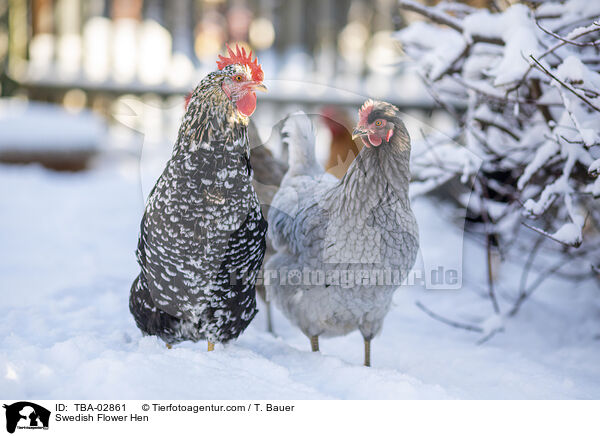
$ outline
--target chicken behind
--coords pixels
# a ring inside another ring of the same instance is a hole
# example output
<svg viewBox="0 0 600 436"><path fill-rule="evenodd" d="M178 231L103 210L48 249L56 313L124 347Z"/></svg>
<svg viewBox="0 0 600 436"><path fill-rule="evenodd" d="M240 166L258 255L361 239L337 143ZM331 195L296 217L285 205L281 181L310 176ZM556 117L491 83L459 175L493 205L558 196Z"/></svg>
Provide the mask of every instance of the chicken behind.
<svg viewBox="0 0 600 436"><path fill-rule="evenodd" d="M311 122L304 113L291 115L282 128L289 147L289 167L268 213L269 233L277 252L265 265L268 295L288 318L310 339L313 351L318 351L318 336L339 336L358 329L364 338L365 365L370 366L370 344L373 337L380 332L394 293L414 265L419 246L417 223L408 198L410 139L397 108L389 103L368 100L359 110L359 123L353 134L366 144L341 181L325 172L315 158L315 137Z"/></svg>

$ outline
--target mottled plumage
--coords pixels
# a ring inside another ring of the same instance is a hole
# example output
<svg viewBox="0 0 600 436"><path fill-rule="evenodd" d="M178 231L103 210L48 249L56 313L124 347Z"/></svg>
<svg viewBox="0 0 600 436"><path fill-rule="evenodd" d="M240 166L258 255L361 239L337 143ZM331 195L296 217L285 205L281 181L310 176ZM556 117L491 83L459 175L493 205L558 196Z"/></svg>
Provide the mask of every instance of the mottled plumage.
<svg viewBox="0 0 600 436"><path fill-rule="evenodd" d="M386 103L376 102L370 116L386 119L393 134L389 142L383 141L380 146L364 147L343 178L339 180L328 174L317 164L314 153L314 135L310 121L304 114L293 114L285 124L283 130L290 149L290 168L283 180L269 211L269 233L277 252L265 266L265 275L274 270L267 286L269 296L290 320L309 337L344 335L358 328L367 343L379 332L392 300L392 295L414 264L418 249L418 228L408 198L410 140L396 108ZM398 279L393 284L384 277L378 282L371 282L379 273L396 275ZM302 273L302 278L295 278L294 270ZM352 278L349 283L344 282L351 274Z"/></svg>
<svg viewBox="0 0 600 436"><path fill-rule="evenodd" d="M171 157L148 199L141 225L137 256L142 271L131 288L130 308L138 326L145 334L157 335L168 343L205 339L211 342L225 342L236 337L245 329L256 314L255 289L256 278L264 256L266 226L252 182L247 130L248 118L239 111L224 90L223 82L238 73L252 78L253 69L248 65L232 64L206 76L192 94Z"/></svg>

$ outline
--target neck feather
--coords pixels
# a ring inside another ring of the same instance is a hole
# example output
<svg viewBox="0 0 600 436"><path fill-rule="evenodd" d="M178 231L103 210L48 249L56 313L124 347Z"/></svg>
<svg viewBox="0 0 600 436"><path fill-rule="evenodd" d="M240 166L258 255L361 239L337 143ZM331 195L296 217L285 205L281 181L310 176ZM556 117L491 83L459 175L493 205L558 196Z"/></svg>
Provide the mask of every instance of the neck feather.
<svg viewBox="0 0 600 436"><path fill-rule="evenodd" d="M404 125L395 125L395 132L389 143L385 143L377 147L363 148L359 155L347 171L339 186L343 191L344 203L356 202L358 207L366 202L374 204L382 201L391 195L398 198L404 202L408 202L408 191L410 179L409 161L410 157L410 139Z"/></svg>
<svg viewBox="0 0 600 436"><path fill-rule="evenodd" d="M246 134L246 129L249 119L236 110L234 106L222 89L216 73L211 73L203 79L194 91L188 107L182 121L178 134L178 138L174 147L173 154L193 152L200 148L211 148L213 144L230 144L238 142L239 137Z"/></svg>

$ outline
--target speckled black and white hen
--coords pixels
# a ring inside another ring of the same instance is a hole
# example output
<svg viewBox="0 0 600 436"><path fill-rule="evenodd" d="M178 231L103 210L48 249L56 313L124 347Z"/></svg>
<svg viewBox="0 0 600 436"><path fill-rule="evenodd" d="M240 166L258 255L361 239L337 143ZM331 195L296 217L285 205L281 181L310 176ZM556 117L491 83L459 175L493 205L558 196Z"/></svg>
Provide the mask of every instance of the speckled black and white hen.
<svg viewBox="0 0 600 436"><path fill-rule="evenodd" d="M359 111L359 123L353 134L362 138L365 145L341 181L325 172L315 159L313 130L309 119L303 113L291 115L282 129L290 150L289 168L274 199L268 214L269 234L277 252L264 266L269 296L282 311L311 341L313 351L318 351L318 337L343 335L358 329L364 337L365 365L370 366L370 341L380 330L391 303L393 294L414 265L418 250L418 228L408 197L410 140L397 108L391 104L368 100Z"/></svg>
<svg viewBox="0 0 600 436"><path fill-rule="evenodd" d="M265 238L267 227L252 182L252 171L249 161L247 125L256 105L255 91L264 90L262 70L255 59L238 48L234 51L228 48L229 56L220 58L217 64L220 69L207 75L192 93L172 155L149 197L141 224L137 255L142 271L131 286L130 309L139 328L146 334L160 336L168 345L186 340L197 341L206 338L210 351L216 342L226 342L239 336L256 315L255 285L265 252Z"/></svg>

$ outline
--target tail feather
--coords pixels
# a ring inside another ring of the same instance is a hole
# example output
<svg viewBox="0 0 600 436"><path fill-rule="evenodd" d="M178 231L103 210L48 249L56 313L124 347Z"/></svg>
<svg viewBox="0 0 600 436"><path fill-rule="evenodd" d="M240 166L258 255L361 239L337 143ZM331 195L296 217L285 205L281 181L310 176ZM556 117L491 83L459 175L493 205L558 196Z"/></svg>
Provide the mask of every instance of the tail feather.
<svg viewBox="0 0 600 436"><path fill-rule="evenodd" d="M289 168L288 173L301 174L307 174L324 171L318 163L315 154L315 133L313 125L308 116L302 110L289 115L285 121L281 130L284 144L289 148Z"/></svg>

